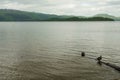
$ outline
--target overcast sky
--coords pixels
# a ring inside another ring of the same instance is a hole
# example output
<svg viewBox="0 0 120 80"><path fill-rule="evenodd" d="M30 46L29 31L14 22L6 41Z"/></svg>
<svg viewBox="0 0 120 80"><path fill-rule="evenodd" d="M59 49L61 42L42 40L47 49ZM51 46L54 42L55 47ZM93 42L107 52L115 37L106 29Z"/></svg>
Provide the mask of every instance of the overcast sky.
<svg viewBox="0 0 120 80"><path fill-rule="evenodd" d="M100 13L108 13L112 15L119 16L120 16L120 0L0 0L0 9L14 9L27 11L47 13L53 14L68 15L80 15L89 16Z"/></svg>

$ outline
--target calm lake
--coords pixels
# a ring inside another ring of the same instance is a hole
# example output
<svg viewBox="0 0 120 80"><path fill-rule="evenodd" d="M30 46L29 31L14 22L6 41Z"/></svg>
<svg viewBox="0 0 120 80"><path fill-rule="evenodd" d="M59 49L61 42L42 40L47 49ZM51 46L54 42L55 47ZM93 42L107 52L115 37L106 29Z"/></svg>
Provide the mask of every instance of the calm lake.
<svg viewBox="0 0 120 80"><path fill-rule="evenodd" d="M0 22L0 80L120 80L120 73L112 68L109 67L104 65L101 66L97 64L97 62L93 59L95 59L101 55L103 56L103 61L111 63L120 66L120 22ZM80 52L81 54L81 50L86 52L86 57L81 57Z"/></svg>

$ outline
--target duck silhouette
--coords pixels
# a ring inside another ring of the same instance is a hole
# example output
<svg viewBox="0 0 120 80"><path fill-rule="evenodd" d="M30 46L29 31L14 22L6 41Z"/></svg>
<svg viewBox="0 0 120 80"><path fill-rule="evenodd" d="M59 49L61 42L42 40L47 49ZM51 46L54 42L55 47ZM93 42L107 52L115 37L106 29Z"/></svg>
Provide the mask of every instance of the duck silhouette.
<svg viewBox="0 0 120 80"><path fill-rule="evenodd" d="M81 56L84 57L85 56L85 52L81 52Z"/></svg>
<svg viewBox="0 0 120 80"><path fill-rule="evenodd" d="M96 59L99 61L103 60L102 59L102 56L100 56Z"/></svg>

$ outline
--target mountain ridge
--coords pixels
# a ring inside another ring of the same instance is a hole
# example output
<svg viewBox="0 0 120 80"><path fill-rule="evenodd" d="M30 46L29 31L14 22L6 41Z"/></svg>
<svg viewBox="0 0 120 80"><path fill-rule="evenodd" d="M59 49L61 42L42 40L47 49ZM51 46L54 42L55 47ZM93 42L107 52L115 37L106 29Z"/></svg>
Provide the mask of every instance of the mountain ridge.
<svg viewBox="0 0 120 80"><path fill-rule="evenodd" d="M94 14L94 18L96 15L98 17L111 18L115 20L115 21L120 20L120 17L117 17L112 15L106 14L97 14L95 15Z"/></svg>
<svg viewBox="0 0 120 80"><path fill-rule="evenodd" d="M10 9L0 9L0 21L110 21L119 20L120 18L106 14L102 15L104 14L97 14L93 16L89 17L81 16L63 15L49 14L35 12L31 12L18 10ZM108 16L105 16L106 15Z"/></svg>

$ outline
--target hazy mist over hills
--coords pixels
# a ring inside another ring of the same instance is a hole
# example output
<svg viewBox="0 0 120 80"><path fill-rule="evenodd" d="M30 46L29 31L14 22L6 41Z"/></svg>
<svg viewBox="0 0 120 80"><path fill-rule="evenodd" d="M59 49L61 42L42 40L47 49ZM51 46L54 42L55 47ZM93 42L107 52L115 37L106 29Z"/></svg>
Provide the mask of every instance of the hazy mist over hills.
<svg viewBox="0 0 120 80"><path fill-rule="evenodd" d="M62 15L48 14L41 13L31 12L17 10L9 9L0 9L0 21L112 21L116 20L114 21L119 21L120 19L119 17L117 17L107 14L97 14L93 16L89 17L81 16L67 15Z"/></svg>
<svg viewBox="0 0 120 80"><path fill-rule="evenodd" d="M0 9L12 9L26 11L44 13L54 14L61 15L72 15L79 16L80 15L85 16L90 16L100 13L104 14L102 13L108 14L119 17L120 15L120 9L119 11L120 5L120 0L0 0Z"/></svg>

